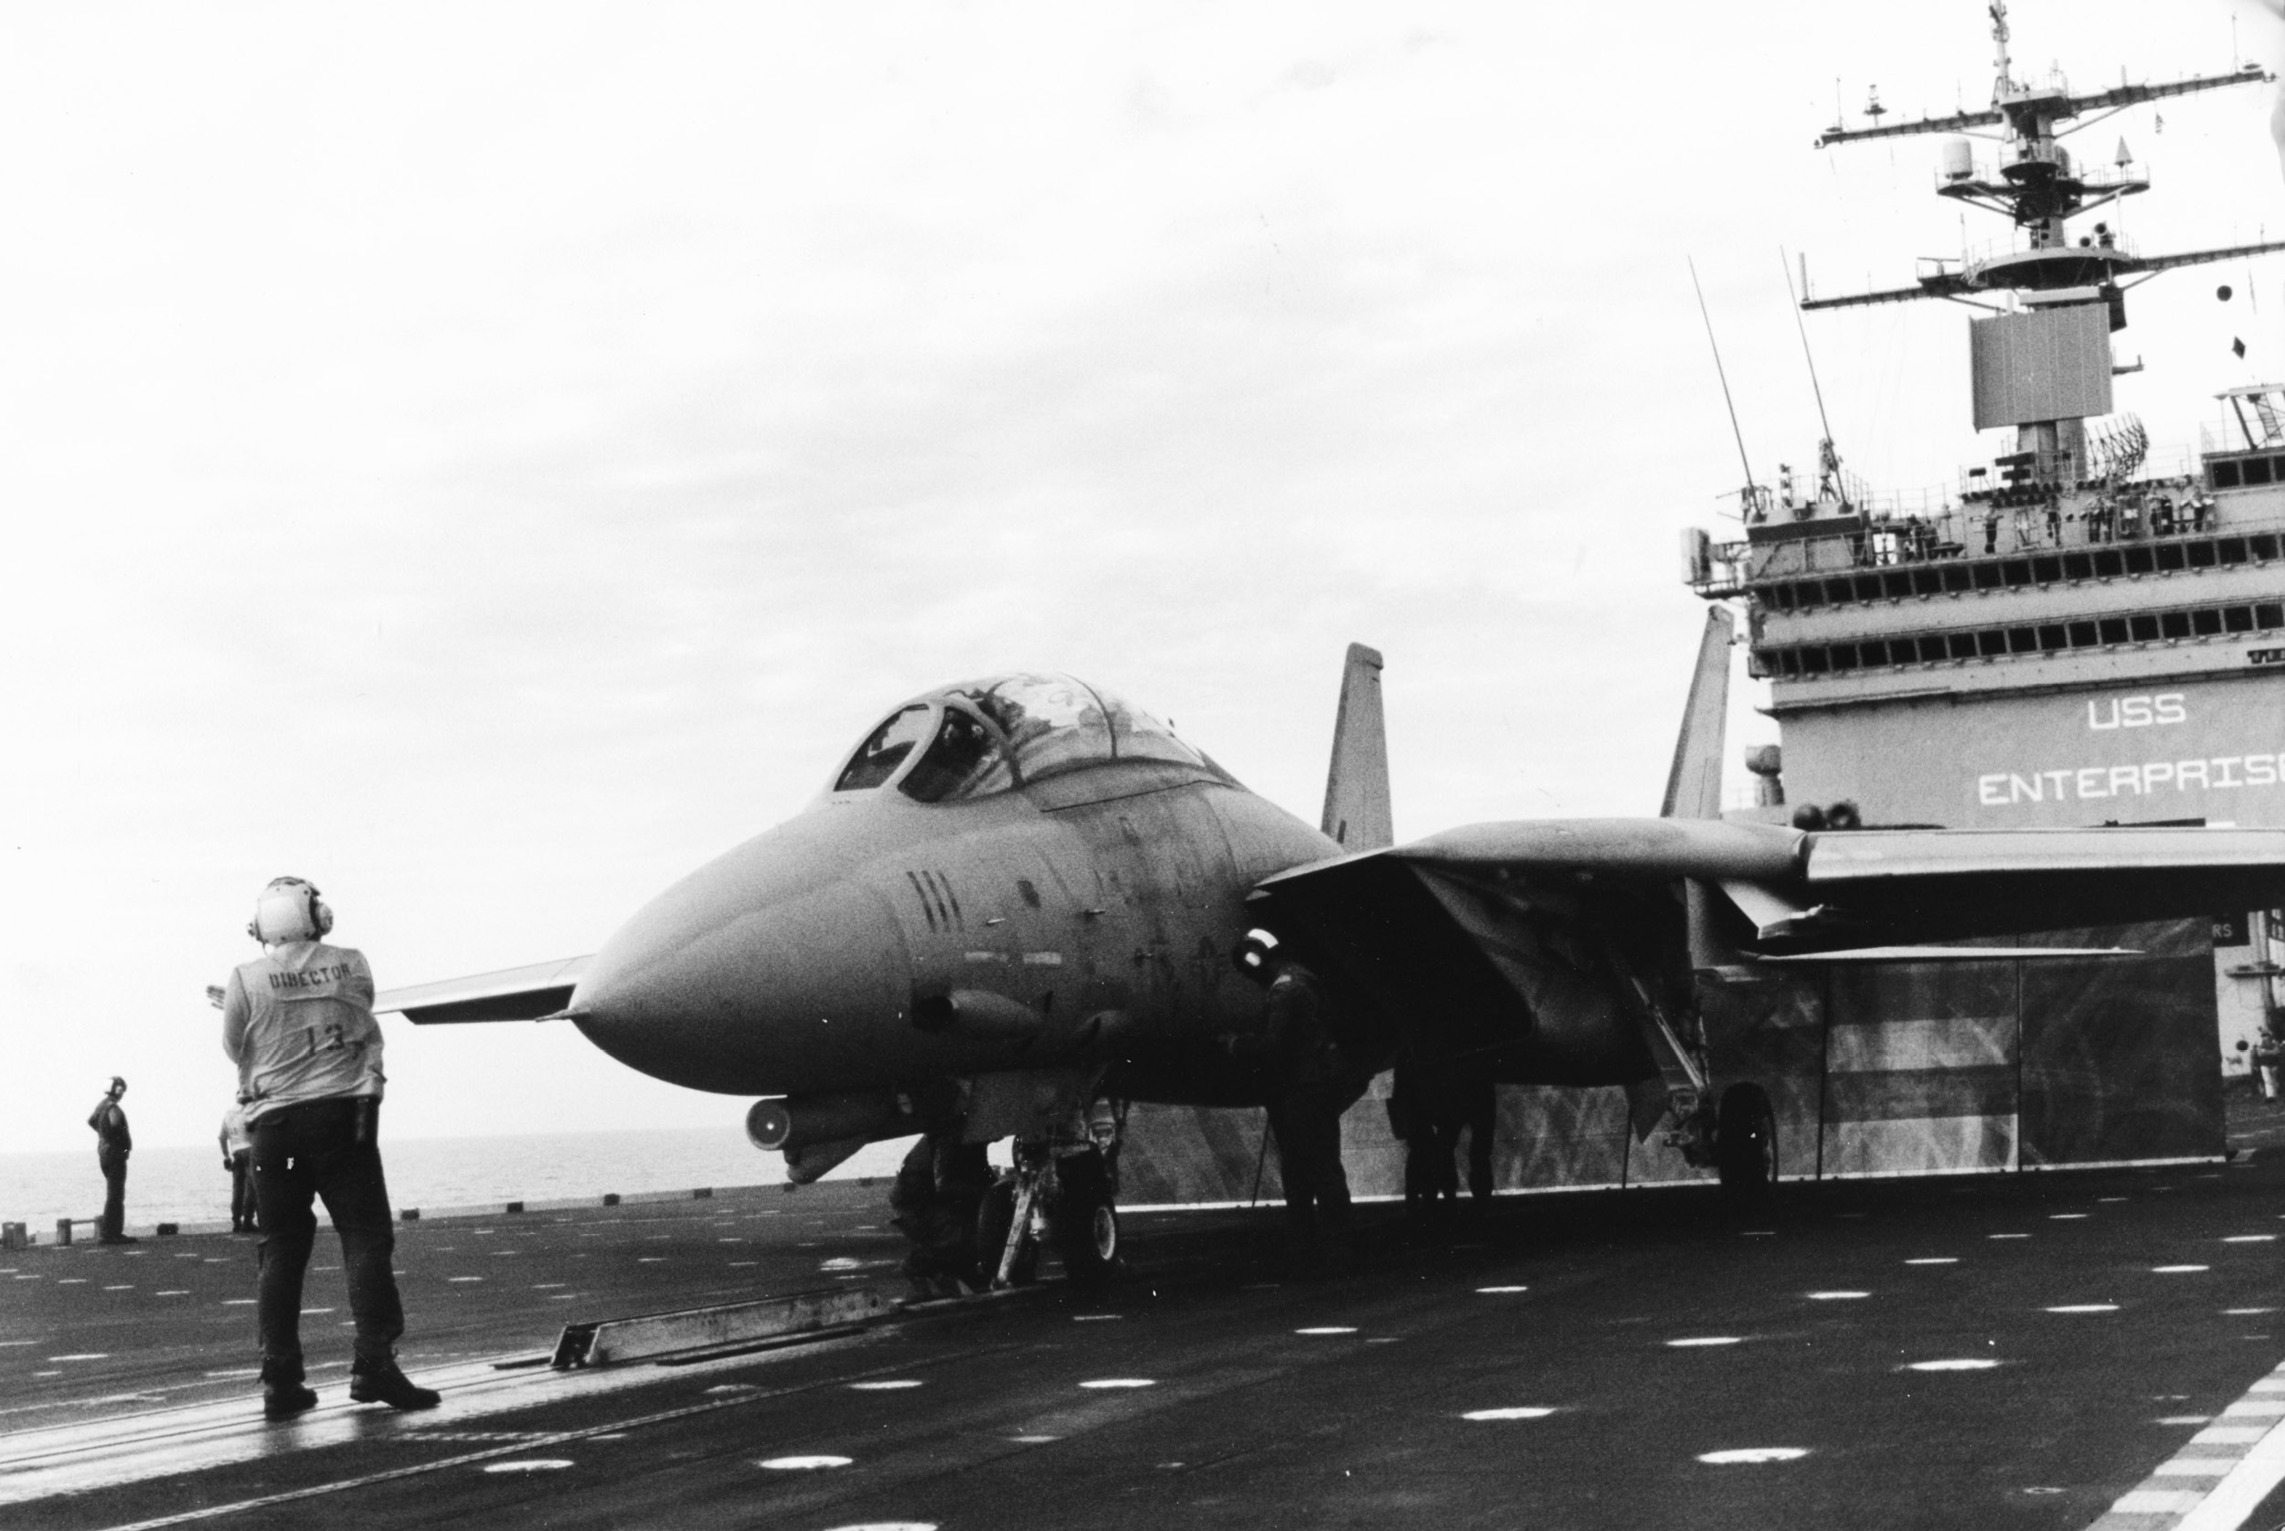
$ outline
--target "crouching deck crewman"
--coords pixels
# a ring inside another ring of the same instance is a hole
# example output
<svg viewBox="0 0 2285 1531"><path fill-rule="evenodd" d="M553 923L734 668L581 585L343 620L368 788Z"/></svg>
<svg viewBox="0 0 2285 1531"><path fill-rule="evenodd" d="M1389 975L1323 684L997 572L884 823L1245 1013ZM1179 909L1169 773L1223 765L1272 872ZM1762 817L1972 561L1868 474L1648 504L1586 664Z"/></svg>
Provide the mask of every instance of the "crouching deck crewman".
<svg viewBox="0 0 2285 1531"><path fill-rule="evenodd" d="M383 1090L382 1035L371 1010L375 989L363 954L323 943L333 916L312 885L297 878L278 878L264 888L248 932L263 944L263 955L233 971L224 998L223 1047L237 1064L252 1138L253 1179L262 1237L257 1307L266 1415L281 1419L315 1406L318 1395L306 1386L299 1327L304 1277L316 1232L312 1198L322 1198L338 1233L355 1330L350 1398L407 1410L434 1407L440 1394L412 1383L397 1366L392 1348L405 1327L393 1270L394 1231L377 1140L377 1118Z"/></svg>

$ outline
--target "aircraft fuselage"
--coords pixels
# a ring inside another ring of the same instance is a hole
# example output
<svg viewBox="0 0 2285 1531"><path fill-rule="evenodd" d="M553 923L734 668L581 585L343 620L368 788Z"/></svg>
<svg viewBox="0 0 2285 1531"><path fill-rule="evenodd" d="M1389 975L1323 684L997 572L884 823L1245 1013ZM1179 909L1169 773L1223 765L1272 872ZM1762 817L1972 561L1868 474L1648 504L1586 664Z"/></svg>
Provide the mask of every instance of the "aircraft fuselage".
<svg viewBox="0 0 2285 1531"><path fill-rule="evenodd" d="M1113 760L963 802L918 803L891 791L827 794L795 819L753 838L683 879L647 906L596 954L570 1006L581 1030L613 1058L665 1081L719 1093L814 1096L1017 1070L1110 1069L1120 1097L1231 1105L1260 1098L1253 1065L1226 1043L1260 1028L1263 994L1230 961L1248 926L1245 896L1266 875L1341 853L1328 837L1222 776L1181 763Z"/></svg>

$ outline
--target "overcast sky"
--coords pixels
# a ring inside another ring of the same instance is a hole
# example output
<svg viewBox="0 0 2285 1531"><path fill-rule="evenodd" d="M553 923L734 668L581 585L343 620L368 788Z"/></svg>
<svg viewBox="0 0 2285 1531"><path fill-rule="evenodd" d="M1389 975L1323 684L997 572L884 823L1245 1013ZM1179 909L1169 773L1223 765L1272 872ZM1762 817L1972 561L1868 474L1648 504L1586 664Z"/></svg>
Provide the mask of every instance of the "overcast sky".
<svg viewBox="0 0 2285 1531"><path fill-rule="evenodd" d="M1741 476L1685 260L1697 260L1756 476L1814 460L1818 428L1779 255L1800 252L1820 292L1909 282L1914 260L2006 232L1933 196L1934 140L1813 151L1839 103L1943 111L1988 100L1991 50L1981 0L1912 5L591 6L12 6L0 16L0 485L9 554L0 622L0 1151L79 1147L103 1081L124 1072L141 1142L206 1142L234 1083L201 991L254 951L241 932L261 883L286 871L317 881L385 987L584 952L680 872L797 811L890 704L948 679L1018 667L1069 669L1170 718L1254 788L1315 820L1343 644L1383 648L1399 835L1480 819L1654 812L1703 606L1678 582L1680 529L1719 520ZM388 1020L393 1135L738 1123L747 1101L687 1093L619 1070L561 1025L416 1029ZM1876 485L1937 494L1995 449L1967 426L1965 310L1912 305L1810 317L1839 449ZM2285 234L2285 187L2259 86L2146 108L2075 140L2106 164L2122 135L2157 185L2119 220L2147 251ZM2217 388L2285 372L2285 269L2166 276L2135 296L2119 396L2164 447L2193 445ZM2080 88L2285 54L2254 0L2016 0L2019 73L2062 64Z"/></svg>

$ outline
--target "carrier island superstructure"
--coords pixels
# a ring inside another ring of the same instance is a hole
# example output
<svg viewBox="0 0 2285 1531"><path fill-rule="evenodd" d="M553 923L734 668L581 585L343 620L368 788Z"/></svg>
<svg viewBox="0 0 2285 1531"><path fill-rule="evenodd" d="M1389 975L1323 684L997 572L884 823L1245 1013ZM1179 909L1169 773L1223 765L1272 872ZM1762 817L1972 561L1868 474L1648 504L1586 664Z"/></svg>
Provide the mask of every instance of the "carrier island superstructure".
<svg viewBox="0 0 2285 1531"><path fill-rule="evenodd" d="M1973 424L1997 450L1912 511L1852 479L1826 441L1817 473L1742 492L1742 536L1685 535L1686 578L1702 597L1744 604L1752 674L1766 678L1782 751L1759 754L1764 801L1881 824L2005 827L2197 822L2285 826L2285 383L2223 393L2197 447L2155 447L2134 415L2113 412L2113 333L2125 326L2130 289L2165 270L2285 250L2285 240L2157 254L2139 251L2116 230L2116 204L2150 185L2121 149L2116 162L2089 166L2065 142L2073 132L2144 102L2272 80L2253 64L2224 74L2074 93L2058 78L2034 85L2015 78L2004 0L1990 5L1998 69L1988 108L1828 129L1818 147L1913 135L1939 135L1937 194L2010 220L2012 233L1982 254L1923 262L1912 285L1841 296L1803 296L1803 310L1945 298L1983 310L1969 318ZM2244 1043L2280 1011L2285 915L2216 910L2217 995L2224 1066L2244 1067Z"/></svg>

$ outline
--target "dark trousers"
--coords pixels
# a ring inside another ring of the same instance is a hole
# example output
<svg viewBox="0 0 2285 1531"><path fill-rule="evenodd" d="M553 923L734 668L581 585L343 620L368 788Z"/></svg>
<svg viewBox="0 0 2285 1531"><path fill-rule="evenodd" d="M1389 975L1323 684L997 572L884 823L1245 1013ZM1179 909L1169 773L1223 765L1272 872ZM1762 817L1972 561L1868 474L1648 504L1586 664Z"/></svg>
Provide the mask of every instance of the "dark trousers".
<svg viewBox="0 0 2285 1531"><path fill-rule="evenodd" d="M1352 1202L1341 1154L1340 1125L1343 1103L1329 1091L1293 1089L1274 1100L1268 1108L1269 1124L1277 1147L1281 1182L1290 1220L1301 1229L1315 1228L1321 1211L1326 1222L1336 1227L1345 1222Z"/></svg>
<svg viewBox="0 0 2285 1531"><path fill-rule="evenodd" d="M232 1180L231 1215L233 1232L254 1227L257 1221L252 1165L251 1148L235 1150L229 1158Z"/></svg>
<svg viewBox="0 0 2285 1531"><path fill-rule="evenodd" d="M393 1223L377 1142L378 1101L335 1099L271 1109L254 1122L252 1155L255 1195L262 1231L257 1313L265 1380L300 1381L303 1359L298 1330L304 1277L315 1237L313 1198L322 1199L338 1233L355 1330L355 1360L360 1365L386 1362L405 1325L393 1273Z"/></svg>
<svg viewBox="0 0 2285 1531"><path fill-rule="evenodd" d="M973 1276L979 1258L996 1262L1001 1251L979 1251L975 1246L978 1213L984 1192L993 1182L985 1145L943 1141L924 1134L908 1154L891 1188L892 1224L906 1235L910 1248L904 1267L906 1274L921 1279L942 1275Z"/></svg>
<svg viewBox="0 0 2285 1531"><path fill-rule="evenodd" d="M123 1236L124 1210L124 1196L129 1154L123 1151L103 1149L99 1151L99 1166L106 1182L105 1202L99 1225L99 1238L114 1240Z"/></svg>

